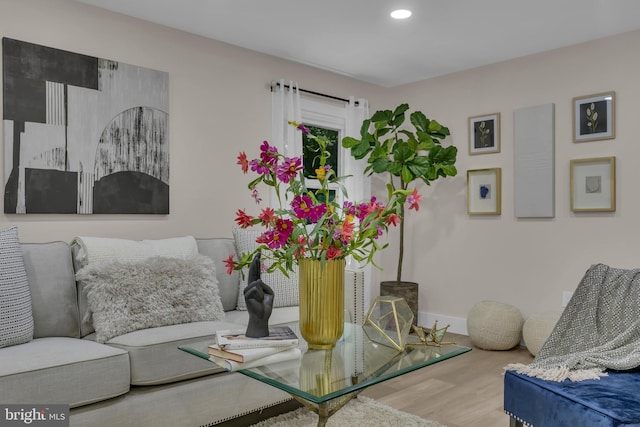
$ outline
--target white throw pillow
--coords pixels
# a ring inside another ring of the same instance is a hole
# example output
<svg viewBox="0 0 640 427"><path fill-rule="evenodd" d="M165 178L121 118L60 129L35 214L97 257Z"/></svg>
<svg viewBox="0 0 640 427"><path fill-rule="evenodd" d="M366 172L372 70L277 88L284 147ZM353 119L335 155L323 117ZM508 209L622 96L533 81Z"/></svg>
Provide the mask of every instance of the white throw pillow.
<svg viewBox="0 0 640 427"><path fill-rule="evenodd" d="M30 342L33 338L34 326L32 313L31 296L18 235L18 230L16 225L8 228L0 229L0 348Z"/></svg>
<svg viewBox="0 0 640 427"><path fill-rule="evenodd" d="M277 269L271 273L261 273L261 280L273 289L274 293L274 307L280 307L295 306L299 305L298 266L294 263L294 271L290 272L288 277ZM232 231L234 236L237 255L237 259L245 253L250 253L257 249L259 245L256 240L263 232L264 230L234 227ZM240 279L240 287L237 308L239 310L247 310L244 298L244 290L248 283L248 268L245 268ZM273 262L269 260L265 260L265 264L267 268L271 266Z"/></svg>
<svg viewBox="0 0 640 427"><path fill-rule="evenodd" d="M88 304L92 314L94 328L96 332L96 341L103 343L114 337L138 330L156 327L193 322L222 320L224 312L219 295L214 263L211 258L201 255L187 259L155 257L139 262L120 261L116 260L96 263L91 263L77 272L76 278L84 283Z"/></svg>

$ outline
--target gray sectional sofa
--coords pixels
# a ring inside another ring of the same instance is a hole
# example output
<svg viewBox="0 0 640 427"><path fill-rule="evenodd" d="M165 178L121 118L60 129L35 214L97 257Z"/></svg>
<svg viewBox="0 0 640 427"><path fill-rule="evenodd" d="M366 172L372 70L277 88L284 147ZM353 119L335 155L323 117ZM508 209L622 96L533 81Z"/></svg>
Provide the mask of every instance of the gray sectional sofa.
<svg viewBox="0 0 640 427"><path fill-rule="evenodd" d="M244 327L248 321L247 312L236 310L239 290L239 274L227 275L222 260L235 251L233 238L196 239L199 253L211 257L215 263L221 301L225 311L223 320L206 321L157 327L132 332L112 338L103 344L95 342L95 334L83 330L83 318L75 276L74 251L71 244L63 242L21 244L31 295L34 324L34 339L26 343L0 348L0 404L69 404L71 408L70 426L208 426L290 400L287 394L237 373L223 372L213 364L179 350L177 346L199 341L211 341L214 330L235 327ZM298 306L274 308L270 324L294 321L298 316Z"/></svg>

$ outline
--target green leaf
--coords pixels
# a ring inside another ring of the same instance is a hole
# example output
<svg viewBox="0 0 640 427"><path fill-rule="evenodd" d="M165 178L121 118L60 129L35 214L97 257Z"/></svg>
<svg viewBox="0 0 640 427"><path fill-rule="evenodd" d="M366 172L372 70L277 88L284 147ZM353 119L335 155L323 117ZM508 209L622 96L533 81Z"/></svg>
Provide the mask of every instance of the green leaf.
<svg viewBox="0 0 640 427"><path fill-rule="evenodd" d="M398 162L392 162L388 164L387 169L388 172L395 176L400 176L402 169L402 164Z"/></svg>
<svg viewBox="0 0 640 427"><path fill-rule="evenodd" d="M374 113L370 120L370 121L374 123L379 122L387 122L391 121L393 117L393 113L389 110L379 110Z"/></svg>
<svg viewBox="0 0 640 427"><path fill-rule="evenodd" d="M411 122L418 130L423 131L427 131L430 125L429 121L423 113L419 111L416 111L411 114L410 118Z"/></svg>
<svg viewBox="0 0 640 427"><path fill-rule="evenodd" d="M393 116L405 115L403 114L409 109L409 105L407 103L403 103L397 107L396 108L393 113Z"/></svg>
<svg viewBox="0 0 640 427"><path fill-rule="evenodd" d="M405 143L398 143L394 148L393 152L394 160L400 162L405 162L412 158L416 154L411 148L408 143L404 142Z"/></svg>
<svg viewBox="0 0 640 427"><path fill-rule="evenodd" d="M368 154L371 149L371 147L368 143L364 142L361 142L361 143L351 149L352 154L355 158L359 160L363 158Z"/></svg>
<svg viewBox="0 0 640 427"><path fill-rule="evenodd" d="M411 172L409 168L405 166L402 170L402 179L405 183L409 183L413 181L414 180L414 176Z"/></svg>
<svg viewBox="0 0 640 427"><path fill-rule="evenodd" d="M388 124L389 123L385 120L380 120L382 121L374 121L374 128L377 130L379 130L386 127Z"/></svg>
<svg viewBox="0 0 640 427"><path fill-rule="evenodd" d="M342 146L345 148L351 148L355 146L360 143L360 140L356 139L352 137L344 137L342 141Z"/></svg>
<svg viewBox="0 0 640 427"><path fill-rule="evenodd" d="M397 129L399 127L405 122L405 117L404 115L400 115L402 116L395 117L393 121L391 123L392 126Z"/></svg>
<svg viewBox="0 0 640 427"><path fill-rule="evenodd" d="M381 173L386 172L388 167L390 163L387 159L381 158L379 158L374 161L371 165L372 170L377 173Z"/></svg>
<svg viewBox="0 0 640 427"><path fill-rule="evenodd" d="M453 165L443 165L441 169L447 177L448 176L456 176L457 174L457 168Z"/></svg>

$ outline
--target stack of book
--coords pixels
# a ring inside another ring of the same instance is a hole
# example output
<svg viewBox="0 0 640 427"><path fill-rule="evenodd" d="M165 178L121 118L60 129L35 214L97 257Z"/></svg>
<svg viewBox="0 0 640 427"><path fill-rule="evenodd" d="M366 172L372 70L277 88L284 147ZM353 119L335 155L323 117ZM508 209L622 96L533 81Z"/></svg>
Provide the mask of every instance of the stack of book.
<svg viewBox="0 0 640 427"><path fill-rule="evenodd" d="M250 338L245 336L245 330L225 330L215 331L216 343L209 345L208 351L211 361L228 371L233 371L300 358L301 354L298 338L291 328L284 326L270 327L269 336L260 338Z"/></svg>

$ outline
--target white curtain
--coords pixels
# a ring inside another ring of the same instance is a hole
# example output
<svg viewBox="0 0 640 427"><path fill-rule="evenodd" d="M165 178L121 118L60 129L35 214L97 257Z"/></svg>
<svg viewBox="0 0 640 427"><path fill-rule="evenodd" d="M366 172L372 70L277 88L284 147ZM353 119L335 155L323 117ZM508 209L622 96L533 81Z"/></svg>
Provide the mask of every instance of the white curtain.
<svg viewBox="0 0 640 427"><path fill-rule="evenodd" d="M366 160L356 160L349 154L344 156L345 160L345 168L352 177L347 180L345 184L350 199L356 201L368 200L371 196L370 178L364 175L364 170L367 165ZM361 98L356 99L351 95L348 103L345 108L345 136L349 136L360 139L360 133L363 121L369 118L369 111L368 100ZM364 272L364 307L369 307L371 303L370 291L372 283L371 265L360 267L351 256L347 258L347 268L353 270L360 270Z"/></svg>
<svg viewBox="0 0 640 427"><path fill-rule="evenodd" d="M297 83L292 81L288 82L287 87L285 87L285 82L282 78L272 89L272 134L271 145L275 146L280 153L289 156L293 156L295 144L302 145L302 134L287 122L291 121L301 122L300 94Z"/></svg>

